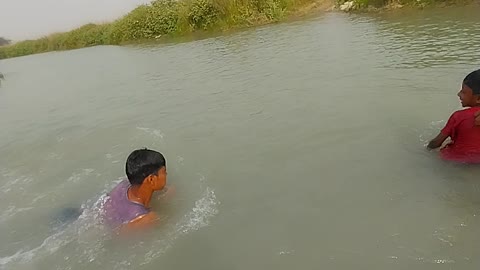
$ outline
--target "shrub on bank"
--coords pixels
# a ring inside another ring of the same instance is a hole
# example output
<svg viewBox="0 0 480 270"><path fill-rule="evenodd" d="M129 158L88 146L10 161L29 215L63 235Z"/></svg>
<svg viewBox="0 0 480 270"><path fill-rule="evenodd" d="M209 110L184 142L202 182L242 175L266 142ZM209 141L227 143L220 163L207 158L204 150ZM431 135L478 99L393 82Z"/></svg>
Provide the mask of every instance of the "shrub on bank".
<svg viewBox="0 0 480 270"><path fill-rule="evenodd" d="M278 21L297 8L317 0L186 0L182 1L172 0L156 0L146 5L141 5L123 17L109 24L88 24L68 32L54 34L35 40L26 40L7 46L0 47L0 59L58 50L67 50L99 45L115 45L133 41L155 39L167 35L180 35L199 30L224 29L248 26ZM367 0L355 0L359 1L369 1Z"/></svg>

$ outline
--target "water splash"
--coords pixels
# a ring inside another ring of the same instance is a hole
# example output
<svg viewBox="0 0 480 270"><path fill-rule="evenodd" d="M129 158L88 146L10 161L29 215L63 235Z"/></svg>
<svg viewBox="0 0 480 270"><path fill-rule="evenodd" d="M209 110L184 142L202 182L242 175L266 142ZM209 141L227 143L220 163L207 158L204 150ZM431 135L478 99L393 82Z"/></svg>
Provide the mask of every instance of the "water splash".
<svg viewBox="0 0 480 270"><path fill-rule="evenodd" d="M76 221L71 224L64 229L53 234L48 237L38 246L29 250L19 250L13 255L4 257L0 257L0 269L7 269L6 266L13 266L8 269L15 269L22 265L35 265L36 260L53 254L70 243L76 241L78 242L82 235L88 234L86 232L102 228L103 228L100 208L102 210L106 196L101 196L93 206L85 208L83 212ZM88 250L93 254L98 253L98 249L93 248L90 246ZM97 237L103 237L107 234L96 234Z"/></svg>
<svg viewBox="0 0 480 270"><path fill-rule="evenodd" d="M151 135L152 135L161 139L164 139L164 134L161 130L150 128L141 127L137 127L137 129L143 131L148 134Z"/></svg>
<svg viewBox="0 0 480 270"><path fill-rule="evenodd" d="M445 120L437 120L439 121L434 121L429 124L425 130L423 130L419 136L419 138L420 142L424 144L425 147L429 142L432 139L436 136L441 129L445 126L446 122Z"/></svg>
<svg viewBox="0 0 480 270"><path fill-rule="evenodd" d="M153 249L145 254L144 261L139 265L144 265L149 263L161 255L172 246L175 240L181 236L188 233L199 230L203 227L208 226L211 219L213 217L218 213L218 207L219 202L217 199L213 189L207 188L200 199L196 201L194 206L191 211L184 216L180 221L176 223L172 230L168 233L166 238L154 242L154 246L164 248L158 249Z"/></svg>
<svg viewBox="0 0 480 270"><path fill-rule="evenodd" d="M96 263L101 266L106 258L111 258L111 250L105 246L108 241L113 239L111 233L103 224L103 206L108 196L102 195L96 200L87 201L82 206L83 212L78 219L47 237L39 246L27 250L21 249L11 256L0 257L0 269L17 269L25 267L37 268L37 264L47 257L54 258L57 269L75 268L75 265L83 265ZM177 222L171 225L166 225L165 233L159 238L147 243L138 243L149 252L139 252L137 248L125 247L130 255L126 257L116 253L109 262L113 269L131 269L132 265L144 265L151 262L166 252L175 242L181 236L200 229L209 225L211 218L217 214L219 202L216 197L214 190L207 186L204 176L200 179L205 186L199 199L195 201L192 209ZM110 187L124 178L120 178L105 187L107 191ZM124 258L122 261L117 258Z"/></svg>

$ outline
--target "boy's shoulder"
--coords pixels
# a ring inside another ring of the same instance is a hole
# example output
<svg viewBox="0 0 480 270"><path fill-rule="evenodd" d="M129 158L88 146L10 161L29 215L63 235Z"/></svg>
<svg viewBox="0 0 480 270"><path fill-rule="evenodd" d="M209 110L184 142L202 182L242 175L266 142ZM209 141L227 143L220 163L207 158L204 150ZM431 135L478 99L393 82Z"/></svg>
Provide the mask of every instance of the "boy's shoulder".
<svg viewBox="0 0 480 270"><path fill-rule="evenodd" d="M470 108L461 109L456 111L452 113L452 117L454 115L471 116L476 112L480 111L480 107L468 107Z"/></svg>
<svg viewBox="0 0 480 270"><path fill-rule="evenodd" d="M480 107L469 107L471 108L467 108L459 110L458 110L452 113L447 124L448 125L454 124L455 125L467 120L471 119L474 120L475 116L476 113L480 111Z"/></svg>

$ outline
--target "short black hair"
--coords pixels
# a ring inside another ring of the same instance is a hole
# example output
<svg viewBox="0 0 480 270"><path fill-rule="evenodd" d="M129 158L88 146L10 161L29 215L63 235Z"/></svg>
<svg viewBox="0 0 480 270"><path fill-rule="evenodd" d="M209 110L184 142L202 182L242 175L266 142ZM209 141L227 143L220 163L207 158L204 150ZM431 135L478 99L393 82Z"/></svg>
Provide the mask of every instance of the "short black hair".
<svg viewBox="0 0 480 270"><path fill-rule="evenodd" d="M126 163L126 174L128 178L131 185L141 185L145 179L150 175L158 172L162 167L166 167L166 161L163 155L156 151L145 148L134 150L128 157Z"/></svg>
<svg viewBox="0 0 480 270"><path fill-rule="evenodd" d="M464 84L471 88L474 95L480 95L480 69L478 70L476 70L467 75L463 81Z"/></svg>

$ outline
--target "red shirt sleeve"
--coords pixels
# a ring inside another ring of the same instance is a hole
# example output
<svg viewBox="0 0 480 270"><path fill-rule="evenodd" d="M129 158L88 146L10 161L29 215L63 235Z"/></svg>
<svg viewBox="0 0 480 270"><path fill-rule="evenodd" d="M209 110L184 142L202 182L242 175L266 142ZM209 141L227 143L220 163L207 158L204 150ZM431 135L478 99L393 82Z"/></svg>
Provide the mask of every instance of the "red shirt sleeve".
<svg viewBox="0 0 480 270"><path fill-rule="evenodd" d="M450 137L454 137L455 131L456 128L459 122L458 119L458 112L454 112L450 117L445 126L441 131L441 133Z"/></svg>

